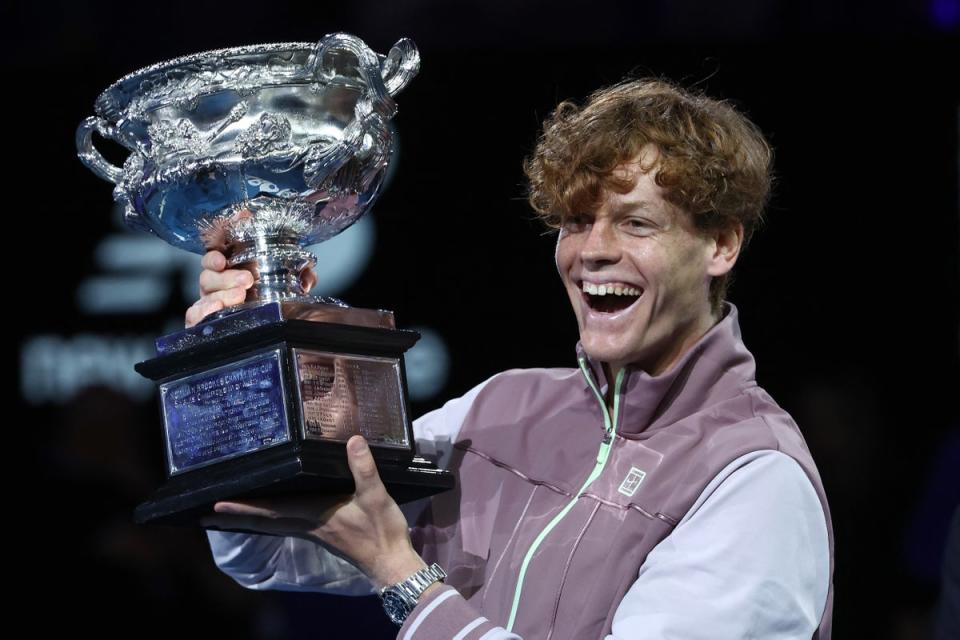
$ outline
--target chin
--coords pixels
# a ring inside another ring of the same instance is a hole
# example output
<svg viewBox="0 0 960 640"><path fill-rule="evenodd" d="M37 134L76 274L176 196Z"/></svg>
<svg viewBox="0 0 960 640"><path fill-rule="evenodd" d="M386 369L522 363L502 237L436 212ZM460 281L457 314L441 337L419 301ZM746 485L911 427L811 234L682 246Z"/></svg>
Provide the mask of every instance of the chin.
<svg viewBox="0 0 960 640"><path fill-rule="evenodd" d="M626 363L631 362L637 358L636 354L630 350L612 345L597 345L588 339L582 341L584 351L592 358L609 364Z"/></svg>

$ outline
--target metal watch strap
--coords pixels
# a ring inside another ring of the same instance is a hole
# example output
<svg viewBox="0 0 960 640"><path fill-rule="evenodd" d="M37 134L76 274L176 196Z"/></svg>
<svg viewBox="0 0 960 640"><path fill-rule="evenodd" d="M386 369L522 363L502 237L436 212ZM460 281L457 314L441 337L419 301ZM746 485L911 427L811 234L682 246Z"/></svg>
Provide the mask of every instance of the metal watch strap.
<svg viewBox="0 0 960 640"><path fill-rule="evenodd" d="M418 602L420 597L425 590L436 582L441 582L448 576L439 565L435 563L418 571L406 579L394 585L382 588L379 595L384 599L388 615L396 624L401 624L408 614ZM408 605L405 612L397 611L395 607L387 607L387 601L386 597L389 593L398 596Z"/></svg>

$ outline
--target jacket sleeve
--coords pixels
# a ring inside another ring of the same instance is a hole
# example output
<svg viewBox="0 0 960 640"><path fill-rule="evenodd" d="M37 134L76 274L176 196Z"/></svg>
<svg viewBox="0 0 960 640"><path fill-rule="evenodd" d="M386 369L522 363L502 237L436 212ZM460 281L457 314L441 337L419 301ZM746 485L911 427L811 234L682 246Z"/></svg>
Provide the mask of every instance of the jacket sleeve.
<svg viewBox="0 0 960 640"><path fill-rule="evenodd" d="M345 560L312 542L300 538L213 531L206 531L215 563L217 567L244 587L257 590L318 591L343 595L369 595L373 593L371 584L362 572Z"/></svg>
<svg viewBox="0 0 960 640"><path fill-rule="evenodd" d="M244 587L262 590L269 589L291 591L318 591L343 595L368 595L374 592L372 586L363 573L349 562L317 544L300 538L225 532L208 530L207 535L214 561L218 568ZM474 399L487 382L483 382L463 396L449 401L441 407L424 415L412 423L419 454L432 459L443 469L448 464L457 435ZM414 523L427 504L427 499L400 506L410 523Z"/></svg>
<svg viewBox="0 0 960 640"><path fill-rule="evenodd" d="M614 615L611 640L680 638L695 640L702 638L750 638L808 640L819 625L826 603L830 579L828 534L825 514L811 482L797 462L781 452L771 450L748 453L729 464L706 488L672 533L651 551Z"/></svg>
<svg viewBox="0 0 960 640"><path fill-rule="evenodd" d="M645 640L719 638L809 639L818 626L825 607L829 580L829 551L825 515L811 483L795 460L777 451L759 451L738 458L713 479L674 531L649 554L636 580L616 609L611 634L605 640ZM520 640L519 636L491 623L449 586L431 592L410 614L398 637L404 640L437 640L454 637L469 640Z"/></svg>

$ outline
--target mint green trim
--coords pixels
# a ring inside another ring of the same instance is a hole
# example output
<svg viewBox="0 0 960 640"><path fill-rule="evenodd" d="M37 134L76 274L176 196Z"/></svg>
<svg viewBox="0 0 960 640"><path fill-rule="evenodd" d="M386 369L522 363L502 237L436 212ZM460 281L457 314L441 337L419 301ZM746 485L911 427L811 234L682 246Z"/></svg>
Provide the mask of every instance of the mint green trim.
<svg viewBox="0 0 960 640"><path fill-rule="evenodd" d="M544 528L532 543L522 563L518 578L509 618L506 627L507 631L512 631L515 620L527 568L534 554L542 542L551 531L575 505L580 496L586 489L601 473L607 461L613 440L612 438L619 411L620 395L620 388L625 369L619 371L615 382L614 393L614 410L612 419L602 396L586 367L585 359L581 358L579 362L582 371L599 402L603 413L605 434L610 436L610 442L601 442L596 462L592 471L584 483L571 500Z"/></svg>

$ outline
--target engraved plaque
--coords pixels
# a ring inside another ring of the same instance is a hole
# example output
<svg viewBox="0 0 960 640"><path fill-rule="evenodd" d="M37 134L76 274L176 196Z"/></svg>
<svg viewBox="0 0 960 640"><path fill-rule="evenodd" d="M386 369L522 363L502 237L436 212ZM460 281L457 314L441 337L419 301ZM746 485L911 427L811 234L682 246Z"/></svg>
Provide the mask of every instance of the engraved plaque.
<svg viewBox="0 0 960 640"><path fill-rule="evenodd" d="M301 428L305 438L345 442L353 435L360 434L373 446L409 448L410 443L406 427L406 413L400 375L400 359L338 354L294 348L302 414Z"/></svg>
<svg viewBox="0 0 960 640"><path fill-rule="evenodd" d="M274 350L159 386L164 416L169 470L171 476L199 467L285 442L290 439L282 383L280 350Z"/></svg>

